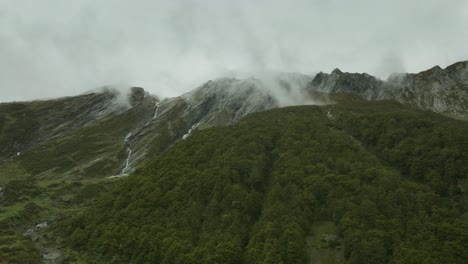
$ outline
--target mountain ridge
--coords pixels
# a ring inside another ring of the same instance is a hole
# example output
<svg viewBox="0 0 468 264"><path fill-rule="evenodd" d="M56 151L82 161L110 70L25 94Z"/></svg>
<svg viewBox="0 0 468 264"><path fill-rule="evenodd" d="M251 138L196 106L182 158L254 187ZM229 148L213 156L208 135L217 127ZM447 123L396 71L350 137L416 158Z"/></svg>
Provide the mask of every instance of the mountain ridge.
<svg viewBox="0 0 468 264"><path fill-rule="evenodd" d="M427 70L416 73L411 73L393 74L386 80L381 80L366 73L349 73L336 69L329 74L319 72L308 86L307 90L329 93L344 92L353 93L358 95L367 100L394 100L421 108L438 112L463 116L468 113L468 61L461 61L448 66L444 69L437 66Z"/></svg>
<svg viewBox="0 0 468 264"><path fill-rule="evenodd" d="M286 73L270 77L241 79L233 78L222 78L207 82L189 92L177 97L161 99L148 93L142 88L132 87L126 95L110 89L105 89L77 96L41 101L6 103L0 104L0 112L11 113L0 117L2 131L14 131L16 125L28 122L30 127L27 133L20 133L25 139L9 137L9 142L4 142L0 154L0 160L20 158L30 147L53 141L59 149L64 148L60 138L76 131L86 131L86 127L98 127L106 124L123 122L118 130L111 133L113 140L120 141L120 150L111 152L121 158L106 158L114 167L118 161L130 172L142 163L145 157L155 157L176 141L187 137L192 130L211 126L232 124L249 113L267 110L287 105L316 104L320 105L333 103L335 97L342 93L354 94L366 100L393 100L422 109L429 110L463 118L468 112L468 62L462 61L451 65L443 69L437 66L419 73L394 75L383 81L365 73L350 73L335 69L330 74L322 73L309 77L300 74ZM75 161L75 169L81 170L84 161ZM122 168L106 176L119 175ZM128 116L134 116L127 129ZM131 156L123 159L127 152L131 152ZM13 120L9 129L7 120ZM64 149L67 156L73 153ZM98 155L88 162L102 157ZM107 148L111 148L109 140ZM31 119L26 121L21 118Z"/></svg>

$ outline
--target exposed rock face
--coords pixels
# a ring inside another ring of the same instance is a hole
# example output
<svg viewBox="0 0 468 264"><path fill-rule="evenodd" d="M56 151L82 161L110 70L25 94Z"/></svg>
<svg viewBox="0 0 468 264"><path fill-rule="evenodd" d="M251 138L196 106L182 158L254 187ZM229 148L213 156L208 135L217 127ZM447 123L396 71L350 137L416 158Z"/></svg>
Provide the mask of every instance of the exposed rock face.
<svg viewBox="0 0 468 264"><path fill-rule="evenodd" d="M392 76L385 84L381 98L384 99L394 99L398 101L416 106L423 109L432 110L438 112L445 112L460 115L464 115L468 114L468 80L467 76L468 70L468 62L462 62L450 66L445 69L441 69L438 65L426 71L421 72L417 74L405 74L398 76Z"/></svg>
<svg viewBox="0 0 468 264"><path fill-rule="evenodd" d="M316 92L335 93L344 92L356 94L365 99L370 100L396 100L402 103L409 104L424 109L431 110L437 112L448 113L458 115L464 115L468 114L468 61L456 63L444 69L437 66L425 71L415 74L394 74L385 81L380 80L372 76L365 73L361 74L355 73L343 73L339 69L335 69L331 74L319 73L310 83L306 89L310 92Z"/></svg>
<svg viewBox="0 0 468 264"><path fill-rule="evenodd" d="M368 100L376 99L380 93L383 82L370 75L365 73L361 74L355 73L342 73L339 69L335 69L331 74L319 73L316 76L309 85L307 89L313 91L327 93L337 93L341 92L354 93Z"/></svg>
<svg viewBox="0 0 468 264"><path fill-rule="evenodd" d="M187 101L188 106L185 112L185 116L193 116L193 122L201 122L215 125L230 124L237 121L244 116L250 113L270 109L278 106L278 102L273 97L267 90L262 88L259 80L253 79L241 80L230 78L225 78L208 82L191 92L182 96Z"/></svg>
<svg viewBox="0 0 468 264"><path fill-rule="evenodd" d="M41 222L43 223L38 223L35 227L36 232L37 230L41 230L47 227L48 226L47 222Z"/></svg>
<svg viewBox="0 0 468 264"><path fill-rule="evenodd" d="M134 106L138 104L143 102L146 96L149 96L149 93L144 90L143 88L139 87L133 87L130 89L129 100L131 105Z"/></svg>
<svg viewBox="0 0 468 264"><path fill-rule="evenodd" d="M53 251L53 250L49 252L46 252L43 256L44 263L51 264L57 264L62 263L61 257L61 253L57 251Z"/></svg>

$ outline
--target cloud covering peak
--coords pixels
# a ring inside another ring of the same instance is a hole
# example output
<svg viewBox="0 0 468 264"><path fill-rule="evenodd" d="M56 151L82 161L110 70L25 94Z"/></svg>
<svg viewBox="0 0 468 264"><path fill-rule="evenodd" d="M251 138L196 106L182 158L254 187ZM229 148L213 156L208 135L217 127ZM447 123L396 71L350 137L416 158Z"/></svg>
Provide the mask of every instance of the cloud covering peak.
<svg viewBox="0 0 468 264"><path fill-rule="evenodd" d="M0 0L0 101L23 100L71 95L105 85L138 86L162 96L175 96L194 88L209 79L235 75L239 72L263 73L271 71L298 72L309 74L321 71L330 71L337 67L345 71L366 72L385 78L392 72L421 71L437 64L443 67L454 62L468 59L468 35L464 33L468 27L468 2L463 0L444 1L440 0L391 1L375 0L312 0L280 1L176 0L172 1L146 0L133 1L123 0L80 0L72 1L50 0Z"/></svg>

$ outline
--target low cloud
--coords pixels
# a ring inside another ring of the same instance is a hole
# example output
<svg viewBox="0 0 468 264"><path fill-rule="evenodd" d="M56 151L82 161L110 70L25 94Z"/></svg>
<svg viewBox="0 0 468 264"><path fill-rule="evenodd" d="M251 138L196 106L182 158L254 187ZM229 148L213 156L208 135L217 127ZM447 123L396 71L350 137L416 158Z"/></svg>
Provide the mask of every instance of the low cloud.
<svg viewBox="0 0 468 264"><path fill-rule="evenodd" d="M71 95L107 85L120 84L143 87L153 93L164 97L175 96L194 88L207 80L225 76L235 72L299 72L307 74L339 68L351 72L367 72L384 78L394 71L421 71L437 64L443 67L454 62L468 59L468 34L463 34L468 26L467 1L418 0L413 1L337 0L323 1L315 0L277 1L179 0L170 1L82 0L71 1L53 0L0 0L0 101L25 100Z"/></svg>

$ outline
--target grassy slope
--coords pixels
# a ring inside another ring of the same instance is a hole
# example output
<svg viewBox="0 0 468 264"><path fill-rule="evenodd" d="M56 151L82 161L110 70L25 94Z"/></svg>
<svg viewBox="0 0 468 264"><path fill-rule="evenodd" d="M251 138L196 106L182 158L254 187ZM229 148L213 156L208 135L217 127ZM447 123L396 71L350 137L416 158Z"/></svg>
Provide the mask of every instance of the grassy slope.
<svg viewBox="0 0 468 264"><path fill-rule="evenodd" d="M50 231L57 223L89 206L98 196L118 180L104 178L119 173L127 155L124 139L128 133L143 126L146 118L153 113L154 102L150 98L126 111L96 120L90 108L98 106L106 112L110 94L80 96L48 101L39 101L24 103L0 104L0 116L1 142L10 142L9 147L0 152L6 160L0 166L0 185L5 189L5 195L0 201L0 222L10 231L0 234L0 239L11 239L18 242L6 244L1 255L11 252L5 260L8 263L37 263L38 254L30 240L21 235L35 224L46 219L52 221L50 227L39 232L39 238L35 242L35 246L42 250L60 245L60 238L51 236ZM175 108L167 115L167 119L154 125L155 135L146 144L151 147L147 155L154 156L165 150L184 129L171 136L172 131L168 131L167 126L177 129L178 118L173 118L179 108ZM40 207L39 212L23 217L25 207L32 202ZM21 142L26 149L17 157L14 142ZM66 257L73 254L65 251L61 253ZM36 124L33 128L25 125Z"/></svg>
<svg viewBox="0 0 468 264"><path fill-rule="evenodd" d="M1 245L0 249L1 263L38 263L39 253L35 247L39 245L46 247L55 243L46 230L40 232L35 246L29 238L22 235L25 231L44 219L58 221L64 215L71 214L87 206L107 186L115 181L101 178L118 172L120 163L125 159L123 142L124 136L141 121L140 115L143 108L136 108L114 118L105 118L97 121L87 112L89 105L104 104L109 94L87 95L50 101L42 101L23 103L0 104L0 161L0 185L4 191L0 204L0 224L3 230L0 234ZM17 148L26 150L16 157ZM65 126L57 126L66 122L71 122ZM85 126L87 121L93 124ZM55 139L47 139L58 135ZM90 163L98 157L98 161ZM63 175L66 170L68 175Z"/></svg>
<svg viewBox="0 0 468 264"><path fill-rule="evenodd" d="M10 104L0 104L0 162L11 157L11 156L16 155L15 147L20 146L28 146L34 139L39 126L38 121L34 118L34 114L26 104L18 103L12 103Z"/></svg>

